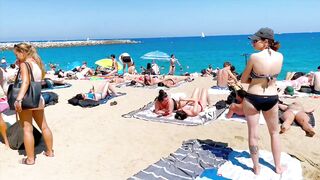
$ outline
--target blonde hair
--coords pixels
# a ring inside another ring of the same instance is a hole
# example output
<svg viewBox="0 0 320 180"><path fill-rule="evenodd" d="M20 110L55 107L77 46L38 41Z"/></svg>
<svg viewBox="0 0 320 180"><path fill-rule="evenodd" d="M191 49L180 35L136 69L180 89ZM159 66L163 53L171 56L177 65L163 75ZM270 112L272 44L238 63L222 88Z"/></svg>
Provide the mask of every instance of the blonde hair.
<svg viewBox="0 0 320 180"><path fill-rule="evenodd" d="M27 55L27 57L29 57L35 60L36 64L40 67L42 73L42 77L43 79L46 73L44 65L40 57L37 52L36 48L33 46L29 44L25 43L20 43L15 45L14 46L14 50L21 53L26 53Z"/></svg>

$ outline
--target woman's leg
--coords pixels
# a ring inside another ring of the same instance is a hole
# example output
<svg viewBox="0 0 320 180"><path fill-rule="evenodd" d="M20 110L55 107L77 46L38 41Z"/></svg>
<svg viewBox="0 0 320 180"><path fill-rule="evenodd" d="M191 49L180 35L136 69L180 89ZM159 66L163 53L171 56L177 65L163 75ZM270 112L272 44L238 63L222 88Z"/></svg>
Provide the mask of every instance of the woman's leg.
<svg viewBox="0 0 320 180"><path fill-rule="evenodd" d="M200 100L199 100L201 104L203 107L204 109L208 104L208 90L204 88L201 90Z"/></svg>
<svg viewBox="0 0 320 180"><path fill-rule="evenodd" d="M34 138L33 134L32 117L32 111L28 110L24 110L19 113L20 120L20 124L23 129L24 135L24 142L25 150L27 155L27 159L22 163L30 164L34 164L35 163L34 148Z"/></svg>
<svg viewBox="0 0 320 180"><path fill-rule="evenodd" d="M267 111L263 112L264 117L266 121L269 132L271 139L271 146L273 157L275 164L275 169L276 173L281 174L284 170L283 166L282 168L281 166L280 159L281 151L279 134L278 125L279 118L278 113L278 105L277 103L274 107Z"/></svg>
<svg viewBox="0 0 320 180"><path fill-rule="evenodd" d="M309 117L305 112L300 112L296 115L295 119L298 124L301 125L302 129L305 131L307 136L312 137L315 135L315 132L311 125L309 123L310 118Z"/></svg>
<svg viewBox="0 0 320 180"><path fill-rule="evenodd" d="M52 133L49 127L48 126L45 118L44 109L40 109L42 110L34 110L32 111L32 115L39 128L41 129L45 144L47 149L46 150L45 155L52 157L54 156L53 151L53 138Z"/></svg>
<svg viewBox="0 0 320 180"><path fill-rule="evenodd" d="M258 139L258 124L260 116L260 114L254 107L251 103L246 100L243 101L244 105L243 105L248 127L248 131L249 149L250 153L252 161L253 161L253 171L257 176L260 172L259 158Z"/></svg>
<svg viewBox="0 0 320 180"><path fill-rule="evenodd" d="M9 148L9 144L6 132L7 128L6 124L3 119L2 116L1 112L0 114L0 132L4 140L4 142L7 148L8 146Z"/></svg>
<svg viewBox="0 0 320 180"><path fill-rule="evenodd" d="M280 132L281 134L288 130L291 126L295 118L295 116L291 110L286 110L281 117L282 120L284 121L282 125L281 124L281 128Z"/></svg>

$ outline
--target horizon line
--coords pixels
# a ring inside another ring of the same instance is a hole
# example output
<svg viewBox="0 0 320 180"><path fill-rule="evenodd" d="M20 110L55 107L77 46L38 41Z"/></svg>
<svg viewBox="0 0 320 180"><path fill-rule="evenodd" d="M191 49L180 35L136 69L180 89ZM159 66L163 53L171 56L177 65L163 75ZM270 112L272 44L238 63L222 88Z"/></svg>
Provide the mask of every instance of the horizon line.
<svg viewBox="0 0 320 180"><path fill-rule="evenodd" d="M53 42L60 41L87 41L88 38L91 40L123 40L142 39L148 39L167 38L186 38L199 37L202 35L196 36L197 35L193 35L189 36L160 36L150 37L146 37L122 38L94 38L87 37L82 39L53 39L35 40L20 40L2 41L0 39L0 43L6 43L23 42L42 42L55 41ZM211 37L228 36L240 36L251 35L249 34L216 34L210 35L211 34L205 36L207 37ZM276 35L293 34L315 33L320 33L320 31L313 32L309 31L310 32L287 32L281 33L277 32L275 33Z"/></svg>

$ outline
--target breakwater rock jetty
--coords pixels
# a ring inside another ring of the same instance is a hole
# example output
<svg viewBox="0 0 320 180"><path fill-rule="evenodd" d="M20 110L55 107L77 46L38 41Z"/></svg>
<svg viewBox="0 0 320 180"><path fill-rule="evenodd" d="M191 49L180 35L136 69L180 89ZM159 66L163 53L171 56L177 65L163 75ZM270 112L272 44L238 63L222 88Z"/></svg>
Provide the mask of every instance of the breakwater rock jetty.
<svg viewBox="0 0 320 180"><path fill-rule="evenodd" d="M58 41L38 42L26 42L33 45L37 48L44 48L61 47L65 47L84 46L105 45L112 44L133 44L142 43L138 41L128 40L87 40L85 41ZM7 43L0 43L0 49L3 50L8 50L13 49L14 45L20 42L9 42Z"/></svg>

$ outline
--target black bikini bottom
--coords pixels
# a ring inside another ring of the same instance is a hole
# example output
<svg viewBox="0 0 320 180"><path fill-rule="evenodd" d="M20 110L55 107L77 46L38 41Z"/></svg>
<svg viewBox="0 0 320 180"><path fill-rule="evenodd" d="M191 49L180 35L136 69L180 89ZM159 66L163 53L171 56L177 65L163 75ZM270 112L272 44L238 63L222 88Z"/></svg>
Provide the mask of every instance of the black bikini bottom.
<svg viewBox="0 0 320 180"><path fill-rule="evenodd" d="M277 104L279 98L278 95L267 95L269 96L258 95L247 93L245 97L255 108L256 110L261 111L267 111L269 110Z"/></svg>
<svg viewBox="0 0 320 180"><path fill-rule="evenodd" d="M172 98L174 105L174 110L178 110L177 101L176 103L175 99Z"/></svg>

